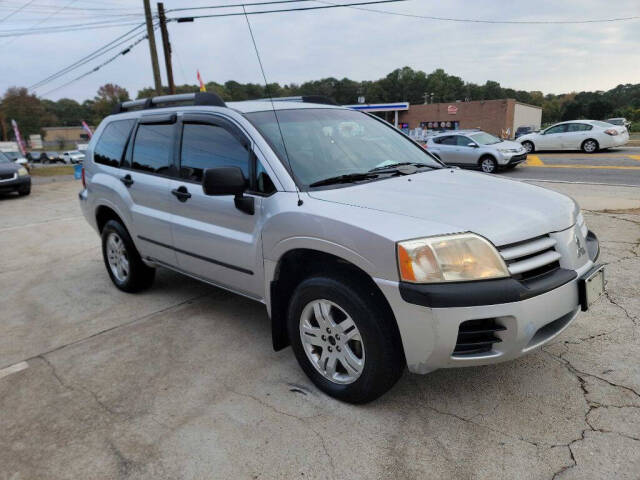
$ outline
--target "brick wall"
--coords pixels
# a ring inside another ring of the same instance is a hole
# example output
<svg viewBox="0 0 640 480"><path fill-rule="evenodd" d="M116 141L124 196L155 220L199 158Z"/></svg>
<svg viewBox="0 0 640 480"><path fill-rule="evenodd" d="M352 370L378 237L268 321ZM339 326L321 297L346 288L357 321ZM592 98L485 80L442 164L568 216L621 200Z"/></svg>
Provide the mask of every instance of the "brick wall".
<svg viewBox="0 0 640 480"><path fill-rule="evenodd" d="M513 128L515 104L515 99L501 99L497 100L443 103L423 105L411 105L409 111L399 112L399 123L408 123L410 129L419 127L421 122L444 121L458 121L460 129L473 128L479 128L495 135L499 135L503 129ZM456 114L448 114L448 105L453 105L458 109Z"/></svg>

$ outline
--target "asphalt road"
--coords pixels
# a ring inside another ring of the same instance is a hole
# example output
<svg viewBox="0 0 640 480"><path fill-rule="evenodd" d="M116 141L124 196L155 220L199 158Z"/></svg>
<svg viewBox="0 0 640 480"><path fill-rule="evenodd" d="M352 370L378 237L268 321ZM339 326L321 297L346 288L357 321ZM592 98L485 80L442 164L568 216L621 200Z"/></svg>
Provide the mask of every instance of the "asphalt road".
<svg viewBox="0 0 640 480"><path fill-rule="evenodd" d="M585 154L581 152L539 152L529 155L527 162L508 172L501 172L500 175L522 180L555 181L563 182L617 185L629 185L640 186L640 147L627 147L623 148L612 149L592 154Z"/></svg>
<svg viewBox="0 0 640 480"><path fill-rule="evenodd" d="M378 401L360 407L340 403L319 392L302 373L290 350L272 351L269 318L260 304L161 269L151 290L131 296L112 287L103 265L98 238L80 214L77 198L79 181L59 181L35 185L29 197L0 197L0 366L0 480L133 479L139 480L420 479L637 479L640 468L640 224L638 188L544 184L572 194L584 205L587 224L601 237L602 261L607 264L607 294L549 344L515 361L483 367L440 370L424 376L405 374L398 384Z"/></svg>

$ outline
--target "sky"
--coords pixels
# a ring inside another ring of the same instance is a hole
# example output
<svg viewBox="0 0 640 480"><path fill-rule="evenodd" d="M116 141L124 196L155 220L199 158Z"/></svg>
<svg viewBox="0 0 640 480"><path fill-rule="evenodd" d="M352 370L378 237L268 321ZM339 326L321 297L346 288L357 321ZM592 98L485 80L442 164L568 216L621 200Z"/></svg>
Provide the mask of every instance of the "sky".
<svg viewBox="0 0 640 480"><path fill-rule="evenodd" d="M625 83L640 83L640 20L574 25L540 24L532 25L465 23L412 18L350 8L257 15L249 17L269 82L296 83L328 77L375 80L400 67L407 66L427 72L440 68L469 82L497 81L504 87L553 93L589 90L606 90ZM71 64L123 34L144 20L141 0L0 0L0 94L11 86L31 86ZM168 28L173 49L175 83L196 83L196 70L200 71L204 81L263 82L245 18L237 17L197 19L192 23L169 22ZM484 20L533 21L585 20L640 16L640 0L618 0L611 2L592 0L539 1L455 0L440 2L433 0L410 0L403 2L367 6L368 9L409 14ZM133 98L141 88L153 85L148 42L142 41L130 52L89 75L62 88L56 88L92 69L133 42L134 37L131 42L33 91L40 96L51 99L72 98L81 101L93 97L101 84L116 83L126 88ZM170 12L177 8L241 3L237 0L164 0L168 18L190 15L239 12L235 9ZM11 30L22 29L33 32L40 28L108 21L132 25L7 37ZM167 84L160 35L156 32L163 83ZM304 1L305 5L348 2L349 0ZM261 0L244 0L249 4ZM289 8L303 4L288 4Z"/></svg>

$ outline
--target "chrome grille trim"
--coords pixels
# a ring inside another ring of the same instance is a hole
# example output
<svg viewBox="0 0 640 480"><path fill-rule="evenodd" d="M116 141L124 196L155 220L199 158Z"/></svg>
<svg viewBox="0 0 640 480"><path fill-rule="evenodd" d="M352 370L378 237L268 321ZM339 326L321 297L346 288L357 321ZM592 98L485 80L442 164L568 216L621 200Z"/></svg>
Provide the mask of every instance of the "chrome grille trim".
<svg viewBox="0 0 640 480"><path fill-rule="evenodd" d="M556 240L549 237L541 237L530 242L507 248L500 250L500 253L505 261L509 261L512 260L546 250L547 250L556 245Z"/></svg>
<svg viewBox="0 0 640 480"><path fill-rule="evenodd" d="M555 248L557 244L556 239L552 238L548 235L544 235L523 241L503 246L498 248L499 252L506 263L509 273L514 276L518 276L525 279L529 273L534 276L538 275L546 269L552 269L557 268L558 262L562 256Z"/></svg>
<svg viewBox="0 0 640 480"><path fill-rule="evenodd" d="M530 271L561 259L561 255L554 250L550 250L538 255L534 256L521 261L515 262L508 264L508 269L511 274L514 275Z"/></svg>

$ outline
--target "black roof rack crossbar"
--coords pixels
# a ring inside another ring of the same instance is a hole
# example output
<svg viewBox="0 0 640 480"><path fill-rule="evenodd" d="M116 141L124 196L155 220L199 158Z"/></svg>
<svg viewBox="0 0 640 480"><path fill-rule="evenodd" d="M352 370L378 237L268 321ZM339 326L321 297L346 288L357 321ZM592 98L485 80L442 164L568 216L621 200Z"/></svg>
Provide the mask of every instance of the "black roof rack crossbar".
<svg viewBox="0 0 640 480"><path fill-rule="evenodd" d="M190 93L171 95L166 95L140 99L118 103L114 108L114 114L135 110L143 110L167 106L180 105L213 106L226 107L225 103L217 94L209 92L197 92L195 93Z"/></svg>
<svg viewBox="0 0 640 480"><path fill-rule="evenodd" d="M280 97L266 98L260 99L264 101L283 102L293 102L310 103L332 105L339 105L335 100L329 97L320 95L304 95L300 96Z"/></svg>

